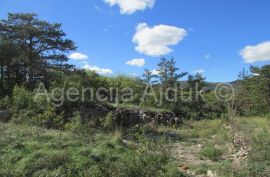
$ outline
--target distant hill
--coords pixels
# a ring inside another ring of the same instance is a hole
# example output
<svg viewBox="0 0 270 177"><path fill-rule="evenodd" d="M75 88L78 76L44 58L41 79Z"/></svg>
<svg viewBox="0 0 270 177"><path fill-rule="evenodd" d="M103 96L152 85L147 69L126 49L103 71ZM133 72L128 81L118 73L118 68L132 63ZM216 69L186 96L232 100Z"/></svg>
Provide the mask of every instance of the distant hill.
<svg viewBox="0 0 270 177"><path fill-rule="evenodd" d="M222 83L226 84L224 83L228 83L231 84L234 88L238 83L239 85L239 81L237 79L236 81L228 82L206 82L206 85L204 89L202 90L207 91L211 91L215 89L217 85ZM180 87L184 89L188 89L189 87L188 81L180 81Z"/></svg>

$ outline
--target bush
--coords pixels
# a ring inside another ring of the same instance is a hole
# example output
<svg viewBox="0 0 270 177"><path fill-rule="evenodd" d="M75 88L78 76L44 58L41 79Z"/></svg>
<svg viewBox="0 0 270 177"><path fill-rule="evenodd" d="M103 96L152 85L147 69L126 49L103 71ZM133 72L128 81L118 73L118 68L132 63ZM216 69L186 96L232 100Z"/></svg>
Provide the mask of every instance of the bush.
<svg viewBox="0 0 270 177"><path fill-rule="evenodd" d="M84 127L81 120L81 116L79 112L75 112L73 115L73 116L68 123L66 123L64 127L65 127L66 130L69 130L75 133L82 133L82 131L87 127Z"/></svg>
<svg viewBox="0 0 270 177"><path fill-rule="evenodd" d="M205 164L202 164L196 168L196 174L199 175L206 175L208 171L209 168L208 165L204 163Z"/></svg>
<svg viewBox="0 0 270 177"><path fill-rule="evenodd" d="M162 176L161 174L160 177L188 177L188 175L186 174L181 173L179 169L177 168L179 167L174 166L176 165L172 163L168 163L168 164L165 168L165 172Z"/></svg>
<svg viewBox="0 0 270 177"><path fill-rule="evenodd" d="M199 153L200 158L202 159L206 158L205 157L210 159L214 161L218 161L220 158L222 154L222 151L216 148L212 145L206 145Z"/></svg>
<svg viewBox="0 0 270 177"><path fill-rule="evenodd" d="M33 105L33 94L25 89L26 88L22 87L15 86L13 90L12 104L12 108L14 112L15 110L16 112L20 110L26 109L30 107L30 105Z"/></svg>
<svg viewBox="0 0 270 177"><path fill-rule="evenodd" d="M4 98L0 98L0 109L8 109L10 107L11 103L11 101L9 97L7 96Z"/></svg>
<svg viewBox="0 0 270 177"><path fill-rule="evenodd" d="M62 129L64 125L64 123L63 114L56 114L55 109L52 107L48 107L42 114L36 115L36 119L35 117L32 118L36 121L35 122L37 125L45 127L49 129L53 128L56 129Z"/></svg>
<svg viewBox="0 0 270 177"><path fill-rule="evenodd" d="M113 130L117 127L116 116L112 113L114 112L109 112L111 113L108 113L104 120L103 124L102 122L104 128L108 130Z"/></svg>

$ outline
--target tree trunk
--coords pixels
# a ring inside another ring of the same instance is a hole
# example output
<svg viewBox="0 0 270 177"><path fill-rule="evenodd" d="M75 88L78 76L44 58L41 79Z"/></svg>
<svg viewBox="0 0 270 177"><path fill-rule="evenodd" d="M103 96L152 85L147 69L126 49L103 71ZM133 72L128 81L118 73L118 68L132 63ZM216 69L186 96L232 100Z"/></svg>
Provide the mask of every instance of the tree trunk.
<svg viewBox="0 0 270 177"><path fill-rule="evenodd" d="M0 91L0 97L2 94L3 96L5 91L4 84L4 67L2 62L1 64L1 78Z"/></svg>
<svg viewBox="0 0 270 177"><path fill-rule="evenodd" d="M4 67L1 63L1 87L4 88Z"/></svg>

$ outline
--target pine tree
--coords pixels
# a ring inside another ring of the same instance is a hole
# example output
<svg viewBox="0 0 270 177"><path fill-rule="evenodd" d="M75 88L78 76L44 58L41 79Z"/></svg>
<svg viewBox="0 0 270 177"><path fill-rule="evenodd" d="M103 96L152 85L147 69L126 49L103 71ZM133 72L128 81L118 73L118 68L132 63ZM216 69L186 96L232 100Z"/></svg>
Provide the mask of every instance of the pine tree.
<svg viewBox="0 0 270 177"><path fill-rule="evenodd" d="M76 49L74 42L70 40L65 38L66 35L61 28L61 24L55 23L52 24L46 21L43 21L38 18L36 14L28 13L18 13L14 14L8 13L8 20L0 20L0 37L2 40L11 41L15 42L19 47L21 52L19 57L15 59L21 64L16 69L21 71L17 72L26 72L26 75L28 82L29 87L33 87L33 85L36 79L41 79L46 82L48 78L51 71L60 70L65 70L70 68L71 66L64 63L69 59L65 54L70 51Z"/></svg>
<svg viewBox="0 0 270 177"><path fill-rule="evenodd" d="M191 110L195 112L195 119L202 119L204 116L204 108L205 102L202 96L201 95L202 90L206 83L205 82L205 78L200 74L198 73L194 75L196 76L189 75L188 79L188 83L191 89L192 93L192 97L190 105L191 109Z"/></svg>

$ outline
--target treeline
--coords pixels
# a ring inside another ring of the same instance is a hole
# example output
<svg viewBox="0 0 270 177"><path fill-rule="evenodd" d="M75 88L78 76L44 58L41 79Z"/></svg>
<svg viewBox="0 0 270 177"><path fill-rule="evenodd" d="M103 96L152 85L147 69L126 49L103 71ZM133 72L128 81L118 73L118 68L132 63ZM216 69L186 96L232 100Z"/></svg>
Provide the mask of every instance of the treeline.
<svg viewBox="0 0 270 177"><path fill-rule="evenodd" d="M48 127L55 126L60 127L72 120L71 117L78 116L77 112L82 106L89 107L101 104L134 105L138 106L171 110L180 117L199 120L226 117L229 102L217 99L213 90L204 90L207 85L204 77L200 74L191 75L185 72L181 72L176 66L176 61L172 58L170 59L162 58L156 68L156 74L146 69L142 77L131 77L122 75L111 77L101 76L94 72L77 69L73 66L67 63L68 59L67 54L76 49L76 45L72 40L66 39L66 35L62 29L60 24L54 24L38 19L37 14L8 14L8 18L0 21L0 76L1 80L0 87L0 109L12 109L14 116L20 121L25 119L44 124ZM233 110L234 108L239 115L252 115L265 114L269 113L270 105L270 64L260 68L256 67L252 67L250 72L243 71L240 75L239 79L234 86L236 91L235 93ZM77 97L84 99L67 99L65 94L63 98L61 93L51 92L56 88L60 88L67 90L74 87L78 90ZM92 98L89 90L84 90L81 88L93 88L95 94L98 90L98 97L103 99ZM182 89L180 80L184 77L188 77L188 88ZM125 96L119 96L119 92L127 92L126 88L132 88L132 100L130 94L124 94ZM54 100L47 97L35 97L40 92L44 93L44 88L48 92L48 96ZM60 102L62 102L60 106L55 107L53 103ZM44 83L44 87L40 88L40 83ZM101 90L98 88L108 88Z"/></svg>

